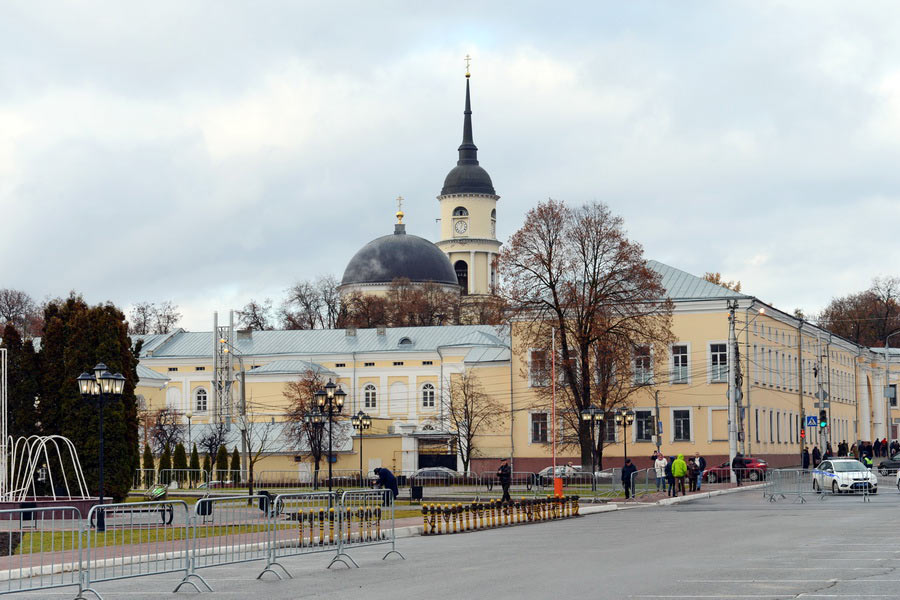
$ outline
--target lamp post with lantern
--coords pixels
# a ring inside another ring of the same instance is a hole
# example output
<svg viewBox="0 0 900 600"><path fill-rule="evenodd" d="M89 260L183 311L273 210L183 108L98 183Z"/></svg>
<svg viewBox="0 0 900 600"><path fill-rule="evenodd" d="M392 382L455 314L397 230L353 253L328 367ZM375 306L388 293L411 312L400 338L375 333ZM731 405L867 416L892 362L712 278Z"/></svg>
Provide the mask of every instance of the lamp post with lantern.
<svg viewBox="0 0 900 600"><path fill-rule="evenodd" d="M591 447L591 472L592 490L596 491L596 450L595 423L603 424L605 417L605 411L601 408L591 406L581 411L581 417L582 421L589 423L590 427Z"/></svg>
<svg viewBox="0 0 900 600"><path fill-rule="evenodd" d="M615 413L615 421L617 425L623 425L623 431L624 453L624 458L627 459L627 428L635 421L635 414L632 410L622 411L621 409L617 409Z"/></svg>
<svg viewBox="0 0 900 600"><path fill-rule="evenodd" d="M361 410L356 415L351 416L351 424L359 433L360 474L360 486L362 486L364 481L363 462L363 434L365 430L371 427L372 423L371 417L366 413Z"/></svg>
<svg viewBox="0 0 900 600"><path fill-rule="evenodd" d="M126 380L121 373L112 374L104 363L98 363L93 370L93 374L84 372L76 378L82 398L87 401L97 401L99 409L99 421L100 425L99 434L99 503L101 507L97 514L96 531L105 531L105 517L102 507L104 500L104 405L107 400L118 400L122 396Z"/></svg>
<svg viewBox="0 0 900 600"><path fill-rule="evenodd" d="M346 393L330 379L323 389L315 392L315 408L304 414L304 421L308 426L317 427L323 427L327 418L328 424L328 489L330 493L333 487L332 466L332 444L334 415L342 411Z"/></svg>

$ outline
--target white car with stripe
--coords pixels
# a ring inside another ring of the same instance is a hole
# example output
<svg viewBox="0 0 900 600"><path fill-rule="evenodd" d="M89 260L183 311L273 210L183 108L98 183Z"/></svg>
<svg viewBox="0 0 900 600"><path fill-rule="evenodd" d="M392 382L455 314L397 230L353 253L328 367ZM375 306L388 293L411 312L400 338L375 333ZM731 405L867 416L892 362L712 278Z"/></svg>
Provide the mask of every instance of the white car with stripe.
<svg viewBox="0 0 900 600"><path fill-rule="evenodd" d="M859 493L867 490L871 494L877 493L878 478L876 474L872 472L860 461L851 458L828 459L821 463L812 471L813 479L813 487L816 492L829 491L836 494L841 493Z"/></svg>

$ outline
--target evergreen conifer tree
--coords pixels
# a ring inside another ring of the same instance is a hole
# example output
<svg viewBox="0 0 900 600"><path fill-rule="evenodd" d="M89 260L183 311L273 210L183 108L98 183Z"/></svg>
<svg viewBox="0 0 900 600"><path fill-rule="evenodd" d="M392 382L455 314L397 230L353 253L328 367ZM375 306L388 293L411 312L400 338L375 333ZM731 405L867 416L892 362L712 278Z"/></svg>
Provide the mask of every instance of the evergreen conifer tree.
<svg viewBox="0 0 900 600"><path fill-rule="evenodd" d="M204 455L203 464L203 469L207 474L207 475L210 480L214 479L212 470L212 466L210 456L208 455Z"/></svg>
<svg viewBox="0 0 900 600"><path fill-rule="evenodd" d="M171 477L170 471L172 467L171 453L168 447L165 447L159 462L159 473L160 475L158 481L165 485L169 484Z"/></svg>
<svg viewBox="0 0 900 600"><path fill-rule="evenodd" d="M235 446L231 456L231 469L234 483L237 484L241 483L241 464L240 455L238 450L236 446Z"/></svg>
<svg viewBox="0 0 900 600"><path fill-rule="evenodd" d="M226 481L230 479L228 476L228 453L224 444L219 447L216 457L216 477L221 481Z"/></svg>
<svg viewBox="0 0 900 600"><path fill-rule="evenodd" d="M190 479L192 484L196 484L201 481L201 477L198 472L200 469L200 462L196 444L194 444L191 452L189 464L190 474Z"/></svg>
<svg viewBox="0 0 900 600"><path fill-rule="evenodd" d="M39 433L38 425L38 412L34 402L40 398L40 374L38 356L30 339L23 343L17 329L11 323L7 323L2 333L2 347L7 349L8 376L7 381L8 433L14 439Z"/></svg>
<svg viewBox="0 0 900 600"><path fill-rule="evenodd" d="M187 457L185 449L183 444L180 442L176 444L172 459L173 465L173 469L180 470L183 472L188 468Z"/></svg>
<svg viewBox="0 0 900 600"><path fill-rule="evenodd" d="M143 459L144 479L144 485L149 489L155 479L154 475L155 469L154 459L149 444L144 444Z"/></svg>
<svg viewBox="0 0 900 600"><path fill-rule="evenodd" d="M40 352L40 395L43 399L37 412L43 434L57 434L69 438L76 448L90 491L98 491L99 469L99 412L96 402L82 399L75 379L83 372L91 372L97 363L105 363L111 373L121 372L126 380L122 396L115 400L109 399L104 405L104 453L105 493L118 501L125 498L133 482L133 471L139 451L138 424L135 394L137 360L132 350L124 314L110 303L91 307L79 296L72 294L67 299L50 302L44 312L45 323Z"/></svg>

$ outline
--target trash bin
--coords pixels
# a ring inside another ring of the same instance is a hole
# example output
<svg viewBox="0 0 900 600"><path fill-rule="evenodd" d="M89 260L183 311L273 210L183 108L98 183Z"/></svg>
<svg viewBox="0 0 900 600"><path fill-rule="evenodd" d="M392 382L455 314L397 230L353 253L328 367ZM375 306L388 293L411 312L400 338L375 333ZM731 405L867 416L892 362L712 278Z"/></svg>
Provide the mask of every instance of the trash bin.
<svg viewBox="0 0 900 600"><path fill-rule="evenodd" d="M410 487L411 493L410 497L412 501L421 501L423 498L423 486L419 485L414 485Z"/></svg>

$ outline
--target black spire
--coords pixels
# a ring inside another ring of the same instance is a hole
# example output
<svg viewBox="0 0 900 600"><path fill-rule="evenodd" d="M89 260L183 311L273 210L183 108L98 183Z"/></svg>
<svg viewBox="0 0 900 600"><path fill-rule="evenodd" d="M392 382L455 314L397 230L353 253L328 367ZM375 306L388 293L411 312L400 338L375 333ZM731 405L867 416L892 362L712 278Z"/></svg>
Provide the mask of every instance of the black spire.
<svg viewBox="0 0 900 600"><path fill-rule="evenodd" d="M466 93L464 117L463 137L462 144L458 147L459 155L458 165L478 165L477 154L477 147L473 142L470 95L469 78L468 73L466 76Z"/></svg>

